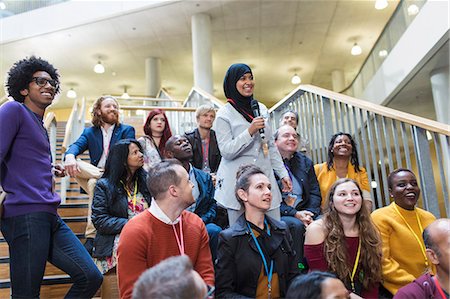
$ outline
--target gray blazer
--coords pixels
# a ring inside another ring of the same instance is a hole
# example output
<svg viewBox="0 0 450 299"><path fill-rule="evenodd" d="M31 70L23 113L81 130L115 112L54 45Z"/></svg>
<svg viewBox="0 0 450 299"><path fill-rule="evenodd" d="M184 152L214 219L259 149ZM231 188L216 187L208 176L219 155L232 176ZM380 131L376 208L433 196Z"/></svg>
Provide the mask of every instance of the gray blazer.
<svg viewBox="0 0 450 299"><path fill-rule="evenodd" d="M248 131L250 124L241 114L228 103L218 111L214 125L218 144L222 157L216 176L216 185L215 198L218 203L228 209L238 210L242 207L235 196L236 173L240 165L245 164L254 164L261 168L270 180L272 187L272 201L270 210L279 208L281 201L281 194L279 188L276 188L277 184L273 171L275 171L279 177L283 178L288 176L287 171L282 161L281 155L274 143L270 126L266 120L265 134L268 141L269 151L268 157L265 157L261 146L262 141L259 132L255 133L252 138ZM263 104L259 103L261 115L268 115L268 110Z"/></svg>

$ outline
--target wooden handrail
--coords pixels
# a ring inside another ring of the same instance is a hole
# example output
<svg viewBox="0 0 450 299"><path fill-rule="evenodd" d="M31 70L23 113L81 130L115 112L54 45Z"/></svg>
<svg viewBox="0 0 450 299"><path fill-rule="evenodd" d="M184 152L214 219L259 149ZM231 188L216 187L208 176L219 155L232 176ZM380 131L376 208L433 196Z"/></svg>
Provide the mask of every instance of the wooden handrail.
<svg viewBox="0 0 450 299"><path fill-rule="evenodd" d="M43 125L46 130L48 130L51 124L54 123L56 124L56 116L54 112L48 112L44 120Z"/></svg>
<svg viewBox="0 0 450 299"><path fill-rule="evenodd" d="M450 137L450 126L436 121L431 120L387 107L372 103L368 101L357 99L349 96L311 85L300 85L270 109L269 112L273 111L282 105L297 92L304 91L314 93L337 101L349 105L375 113L385 117L387 117L412 125L424 128L429 131L439 133Z"/></svg>
<svg viewBox="0 0 450 299"><path fill-rule="evenodd" d="M153 106L135 106L129 105L131 106L121 106L121 109L124 110L150 110L161 109L165 111L174 111L191 112L195 112L197 108L193 107L173 107Z"/></svg>
<svg viewBox="0 0 450 299"><path fill-rule="evenodd" d="M61 148L61 153L65 153L65 152L67 149L68 144L70 141L70 137L72 130L72 126L73 120L76 116L75 115L77 112L78 106L77 101L75 101L70 115L69 117L66 125L64 139Z"/></svg>

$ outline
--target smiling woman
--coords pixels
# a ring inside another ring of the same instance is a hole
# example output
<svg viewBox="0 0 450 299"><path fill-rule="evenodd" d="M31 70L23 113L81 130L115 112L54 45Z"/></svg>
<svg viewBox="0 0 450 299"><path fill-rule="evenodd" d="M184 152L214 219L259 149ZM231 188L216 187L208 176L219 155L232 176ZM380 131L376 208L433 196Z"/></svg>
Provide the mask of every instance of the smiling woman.
<svg viewBox="0 0 450 299"><path fill-rule="evenodd" d="M319 183L322 199L322 210L325 206L325 199L330 188L333 183L340 178L348 178L356 181L363 191L362 195L369 210L372 208L372 200L370 194L370 186L366 170L359 163L358 155L355 142L350 134L341 132L340 132L333 135L328 146L328 155L327 162L320 164L315 164L314 169Z"/></svg>
<svg viewBox="0 0 450 299"><path fill-rule="evenodd" d="M344 282L348 290L364 298L378 298L378 288L381 278L381 242L379 234L370 218L369 211L363 202L361 189L355 180L344 178L336 181L331 187L326 200L326 210L323 218L315 221L306 228L304 253L311 271L312 270L328 271L333 273Z"/></svg>
<svg viewBox="0 0 450 299"><path fill-rule="evenodd" d="M403 287L417 278L430 268L430 264L426 255L424 242L422 236L423 229L436 219L431 213L422 209L415 207L420 194L420 189L416 178L413 172L408 169L398 169L389 174L388 179L388 185L391 199L395 200L390 205L372 212L372 218L381 233L383 247L382 274L383 272L383 285L387 292L387 296L395 295L399 288Z"/></svg>

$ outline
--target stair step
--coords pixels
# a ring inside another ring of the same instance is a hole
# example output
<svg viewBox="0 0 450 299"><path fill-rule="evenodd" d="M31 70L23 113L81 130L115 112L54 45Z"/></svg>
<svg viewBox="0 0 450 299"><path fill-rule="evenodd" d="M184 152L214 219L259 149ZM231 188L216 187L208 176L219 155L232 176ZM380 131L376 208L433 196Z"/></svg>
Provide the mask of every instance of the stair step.
<svg viewBox="0 0 450 299"><path fill-rule="evenodd" d="M66 204L61 204L59 208L58 209L58 214L63 218L67 217L86 216L88 215L88 204L86 203L64 203Z"/></svg>
<svg viewBox="0 0 450 299"><path fill-rule="evenodd" d="M72 285L72 281L68 275L56 275L47 277L45 276L41 284L40 297L43 298L63 298L69 289ZM0 298L10 298L10 282L9 278L4 280L0 280Z"/></svg>
<svg viewBox="0 0 450 299"><path fill-rule="evenodd" d="M10 270L9 263L9 257L3 257L5 258L0 258L0 281L9 279L9 268ZM48 262L47 262L44 276L46 276L65 275L66 273L55 266Z"/></svg>

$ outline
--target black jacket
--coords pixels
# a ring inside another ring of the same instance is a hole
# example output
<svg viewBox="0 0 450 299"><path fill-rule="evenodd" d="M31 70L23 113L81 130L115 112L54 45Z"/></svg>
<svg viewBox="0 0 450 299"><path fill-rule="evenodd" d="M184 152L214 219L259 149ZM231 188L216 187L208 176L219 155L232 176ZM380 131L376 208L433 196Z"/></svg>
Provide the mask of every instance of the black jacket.
<svg viewBox="0 0 450 299"><path fill-rule="evenodd" d="M185 133L185 137L189 140L193 150L193 157L191 162L195 167L199 169L203 169L202 143L200 134L197 127L196 129ZM218 146L215 132L211 129L210 134L209 148L208 157L210 168L212 173L216 173L220 163L221 159L221 155Z"/></svg>
<svg viewBox="0 0 450 299"><path fill-rule="evenodd" d="M255 298L258 280L261 271L262 263L262 259L249 231L246 222L245 215L242 215L231 227L223 231L219 235L219 240L215 276L216 290L215 294L216 298ZM280 295L285 296L289 284L292 279L299 274L299 270L295 261L295 253L291 236L285 223L266 216L266 218L271 228L270 244L274 251L270 258L274 260L274 269L279 277Z"/></svg>
<svg viewBox="0 0 450 299"><path fill-rule="evenodd" d="M302 197L303 199L295 208L287 205L284 201L281 202L280 211L282 216L291 216L295 217L295 213L298 211L305 210L311 211L316 218L320 213L321 205L321 195L318 181L314 169L312 160L300 152L296 152L291 159L283 161L287 165L294 176L302 186L303 192ZM281 190L281 180L277 177L278 182ZM283 198L284 200L285 194L284 193Z"/></svg>
<svg viewBox="0 0 450 299"><path fill-rule="evenodd" d="M112 256L114 241L115 236L120 233L123 228L128 221L128 203L127 194L122 185L118 186L112 185L107 178L102 178L98 180L94 192L92 211L92 221L97 231L94 241L93 257L100 258ZM142 178L138 184L138 191L142 194L149 205L151 202L151 196Z"/></svg>

